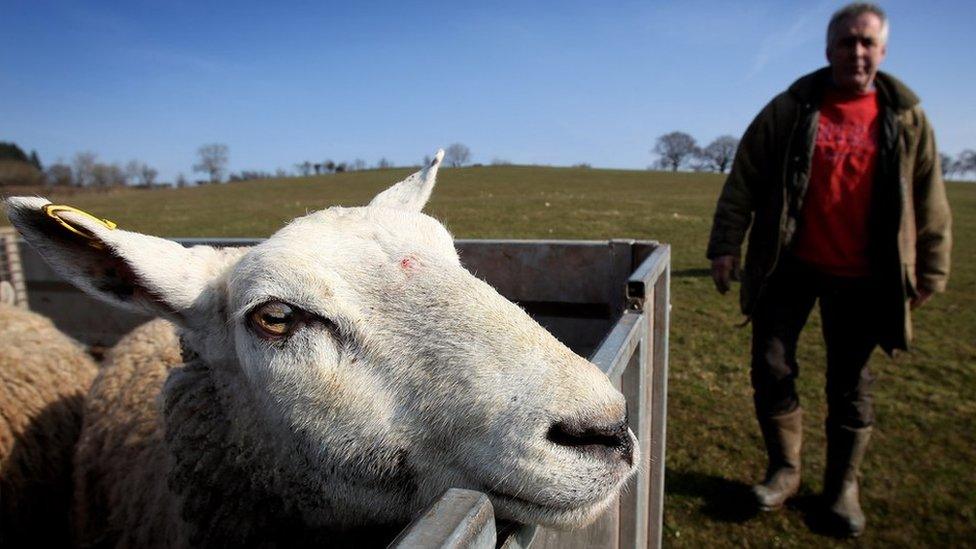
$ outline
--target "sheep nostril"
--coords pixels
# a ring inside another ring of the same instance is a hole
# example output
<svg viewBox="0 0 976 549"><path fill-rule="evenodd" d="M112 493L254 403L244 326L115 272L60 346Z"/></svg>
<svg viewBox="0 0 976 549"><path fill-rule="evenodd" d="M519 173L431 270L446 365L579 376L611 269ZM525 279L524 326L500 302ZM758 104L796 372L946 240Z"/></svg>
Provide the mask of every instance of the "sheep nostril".
<svg viewBox="0 0 976 549"><path fill-rule="evenodd" d="M552 425L547 434L547 439L557 445L574 448L586 453L605 455L609 453L616 454L629 464L633 466L633 446L627 423L625 421L615 424L602 426L584 425L573 422L557 422Z"/></svg>

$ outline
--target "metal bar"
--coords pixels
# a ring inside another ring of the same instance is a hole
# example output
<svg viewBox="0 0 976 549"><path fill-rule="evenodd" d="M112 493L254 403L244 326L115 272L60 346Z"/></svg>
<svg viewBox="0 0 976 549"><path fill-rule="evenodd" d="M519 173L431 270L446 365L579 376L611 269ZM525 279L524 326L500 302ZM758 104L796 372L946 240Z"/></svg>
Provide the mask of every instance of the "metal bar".
<svg viewBox="0 0 976 549"><path fill-rule="evenodd" d="M670 246L665 243L655 248L648 258L641 263L628 279L627 286L628 308L634 310L644 310L644 300L650 288L665 270L669 268L670 256Z"/></svg>
<svg viewBox="0 0 976 549"><path fill-rule="evenodd" d="M654 284L653 295L653 335L654 345L653 354L650 358L652 367L651 372L652 377L650 401L651 455L657 457L657 461L650 463L649 520L651 525L657 525L648 541L650 547L661 547L665 480L666 423L669 350L670 298L670 250L665 246L663 259L665 267Z"/></svg>
<svg viewBox="0 0 976 549"><path fill-rule="evenodd" d="M650 365L647 360L650 338L647 322L642 319L647 315L640 315L638 346L630 358L621 378L620 389L627 400L629 413L628 424L637 437L637 447L640 453L640 459L636 475L629 480L619 497L620 517L620 528L619 537L622 546L646 548L648 537L648 496L650 477L648 466L653 458L650 452L649 403L649 389L650 379L648 372Z"/></svg>
<svg viewBox="0 0 976 549"><path fill-rule="evenodd" d="M591 357L592 362L612 379L619 377L623 372L640 341L644 315L639 313L627 311L620 318Z"/></svg>
<svg viewBox="0 0 976 549"><path fill-rule="evenodd" d="M629 277L629 281L640 281L646 284L655 281L668 266L670 257L670 246L666 244L661 244L654 249L650 256L641 263Z"/></svg>
<svg viewBox="0 0 976 549"><path fill-rule="evenodd" d="M403 531L399 537L390 544L389 548L404 549L426 549L431 548L454 549L494 549L496 541L496 534L493 509L487 496L479 492L460 489L450 489L440 498L422 515Z"/></svg>

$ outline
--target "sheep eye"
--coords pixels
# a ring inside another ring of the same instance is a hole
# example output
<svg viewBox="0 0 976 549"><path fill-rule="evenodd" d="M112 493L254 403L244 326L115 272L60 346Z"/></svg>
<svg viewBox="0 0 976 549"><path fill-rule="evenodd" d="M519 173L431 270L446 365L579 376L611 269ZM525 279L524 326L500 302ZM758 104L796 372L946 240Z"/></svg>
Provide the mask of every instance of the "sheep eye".
<svg viewBox="0 0 976 549"><path fill-rule="evenodd" d="M251 312L249 317L251 325L262 335L266 337L283 337L291 334L297 327L299 323L298 310L282 302L270 302L259 306Z"/></svg>

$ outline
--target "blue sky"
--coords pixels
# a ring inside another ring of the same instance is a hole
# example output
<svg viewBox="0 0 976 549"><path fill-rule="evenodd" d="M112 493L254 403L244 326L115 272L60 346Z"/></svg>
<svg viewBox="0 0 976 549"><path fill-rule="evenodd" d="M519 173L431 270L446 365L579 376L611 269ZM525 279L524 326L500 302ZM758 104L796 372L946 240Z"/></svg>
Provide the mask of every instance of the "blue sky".
<svg viewBox="0 0 976 549"><path fill-rule="evenodd" d="M686 131L705 143L722 134L739 135L765 102L799 76L824 64L823 46L825 23L841 2L429 2L252 2L0 0L0 138L37 151L45 163L71 158L77 151L96 151L101 160L124 163L136 157L158 168L164 181L182 172L191 178L196 148L208 142L228 144L231 170L289 168L302 161L365 159L370 166L383 156L399 164L415 164L438 148L457 141L469 145L476 163L504 159L512 162L564 165L586 162L598 167L643 168L654 162L649 152L657 136L672 130ZM902 78L919 94L934 125L940 149L954 155L964 148L976 148L976 53L976 2L882 2L892 21L888 57L883 68Z"/></svg>

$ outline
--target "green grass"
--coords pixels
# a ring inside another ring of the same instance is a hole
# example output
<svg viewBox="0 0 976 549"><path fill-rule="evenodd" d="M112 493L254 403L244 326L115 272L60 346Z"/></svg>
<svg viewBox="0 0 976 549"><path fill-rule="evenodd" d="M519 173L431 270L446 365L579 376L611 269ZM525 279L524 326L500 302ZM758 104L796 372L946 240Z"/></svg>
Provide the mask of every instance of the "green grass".
<svg viewBox="0 0 976 549"><path fill-rule="evenodd" d="M752 413L747 358L749 328L740 328L736 296L716 294L707 275L704 251L721 177L713 175L510 166L444 170L427 212L441 219L458 238L513 238L602 239L625 237L659 240L673 244L673 290L665 526L664 539L669 546L827 546L848 544L813 532L807 522L812 496L820 490L823 464L824 358L816 313L800 343L801 374L799 388L806 411L805 477L799 501L781 512L754 516L741 504L743 493L763 472L764 456ZM934 299L916 314L916 348L892 360L878 352L870 364L876 375L877 430L866 459L862 500L870 523L859 543L870 545L971 545L976 539L976 435L976 256L976 185L952 183L948 188L955 221L954 263L949 292ZM333 204L362 205L384 187L406 175L409 170L383 170L313 178L250 182L190 189L77 194L62 200L120 223L121 227L166 236L266 236L295 216Z"/></svg>

